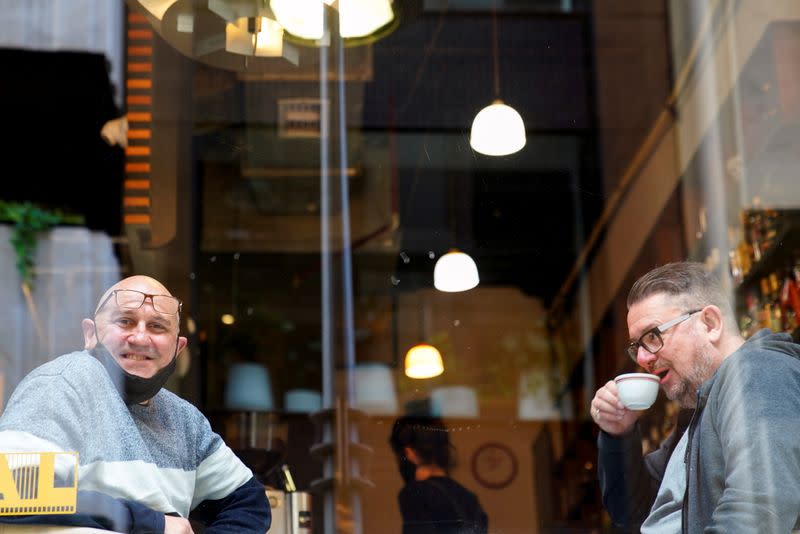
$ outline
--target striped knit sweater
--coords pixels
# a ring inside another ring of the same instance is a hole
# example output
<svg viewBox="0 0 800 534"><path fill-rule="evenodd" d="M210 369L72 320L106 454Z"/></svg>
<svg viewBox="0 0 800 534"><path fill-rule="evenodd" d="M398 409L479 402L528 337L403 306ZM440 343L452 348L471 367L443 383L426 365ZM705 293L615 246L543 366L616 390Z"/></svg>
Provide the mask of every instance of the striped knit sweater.
<svg viewBox="0 0 800 534"><path fill-rule="evenodd" d="M79 491L101 494L122 502L135 503L130 509L135 526L137 510L142 509L185 517L204 501L219 502L248 488L259 491L251 472L211 429L207 420L194 406L165 389L161 389L148 404L126 406L102 364L85 350L65 355L37 368L22 380L11 397L0 421L0 451L79 451ZM247 498L260 509L243 511L252 517L266 516L263 524L254 525L250 531L264 533L269 523L269 511L261 488L261 498L253 499L253 490ZM145 532L159 528L155 525L137 531Z"/></svg>

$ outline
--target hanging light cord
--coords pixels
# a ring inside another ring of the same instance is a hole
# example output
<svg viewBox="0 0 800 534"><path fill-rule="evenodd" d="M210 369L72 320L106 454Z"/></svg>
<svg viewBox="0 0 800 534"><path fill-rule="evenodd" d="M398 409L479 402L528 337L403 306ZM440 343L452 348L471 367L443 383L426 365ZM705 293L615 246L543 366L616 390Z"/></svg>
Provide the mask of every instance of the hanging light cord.
<svg viewBox="0 0 800 534"><path fill-rule="evenodd" d="M456 200L456 186L455 177L450 173L448 177L448 186L449 214L451 234L451 249L456 248L458 241L458 222L456 214L457 201Z"/></svg>
<svg viewBox="0 0 800 534"><path fill-rule="evenodd" d="M493 2L492 19L492 36L493 52L494 74L494 84L495 98L499 99L500 97L499 59L498 32L497 31L497 14L496 1Z"/></svg>

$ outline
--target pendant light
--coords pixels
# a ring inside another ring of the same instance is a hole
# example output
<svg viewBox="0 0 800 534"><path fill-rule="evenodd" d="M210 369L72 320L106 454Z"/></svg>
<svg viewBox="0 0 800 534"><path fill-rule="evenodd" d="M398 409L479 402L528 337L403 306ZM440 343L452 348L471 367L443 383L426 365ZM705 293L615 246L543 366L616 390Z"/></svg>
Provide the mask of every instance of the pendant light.
<svg viewBox="0 0 800 534"><path fill-rule="evenodd" d="M438 349L429 343L422 341L409 349L406 354L404 363L405 375L411 378L420 379L432 378L441 374L444 372L442 357ZM425 324L428 320L428 312L427 303L423 296L422 309L420 316L420 336L424 339Z"/></svg>
<svg viewBox="0 0 800 534"><path fill-rule="evenodd" d="M329 41L329 36L322 36L322 23L328 9L337 21L338 34L348 48L372 44L420 16L422 9L421 0L123 0L132 10L144 16L152 27L167 43L185 56L216 68L246 73L251 78L283 76L287 72L294 72L294 68L303 65L304 73L311 72L316 55L311 49ZM363 52L347 53L358 61L362 61Z"/></svg>
<svg viewBox="0 0 800 534"><path fill-rule="evenodd" d="M397 19L391 0L339 0L335 2L331 0L270 0L270 7L277 20L285 29L288 35L310 44L323 38L323 14L324 4L331 5L337 9L339 14L339 29L341 37L349 41L382 35L387 31L393 30Z"/></svg>
<svg viewBox="0 0 800 534"><path fill-rule="evenodd" d="M421 343L410 348L405 357L405 374L411 378L422 379L435 377L443 373L443 362L440 352L433 346L427 343Z"/></svg>
<svg viewBox="0 0 800 534"><path fill-rule="evenodd" d="M517 152L526 145L526 136L525 127L521 117L515 109L503 103L500 97L499 60L496 6L494 6L492 16L492 32L495 99L490 105L482 109L475 117L472 124L470 138L470 146L477 152L491 156L503 156Z"/></svg>
<svg viewBox="0 0 800 534"><path fill-rule="evenodd" d="M434 287L439 290L445 292L459 292L468 290L477 286L479 282L479 275L475 261L467 254L456 249L452 249L438 259L434 268Z"/></svg>
<svg viewBox="0 0 800 534"><path fill-rule="evenodd" d="M480 280L476 263L469 255L456 248L451 248L448 252L440 257L435 264L433 276L435 289L445 292L457 292L466 291L477 286ZM449 208L451 231L457 235L455 184L455 179L452 175L449 180L450 194Z"/></svg>

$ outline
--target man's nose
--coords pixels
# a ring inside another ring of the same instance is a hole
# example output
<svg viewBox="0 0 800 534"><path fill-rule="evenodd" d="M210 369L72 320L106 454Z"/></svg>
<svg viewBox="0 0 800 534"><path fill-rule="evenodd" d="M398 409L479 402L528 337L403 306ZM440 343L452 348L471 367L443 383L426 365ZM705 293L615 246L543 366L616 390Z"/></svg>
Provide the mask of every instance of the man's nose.
<svg viewBox="0 0 800 534"><path fill-rule="evenodd" d="M144 322L140 322L142 323L137 323L136 327L132 329L129 333L129 339L139 343L146 342L149 338L146 326Z"/></svg>
<svg viewBox="0 0 800 534"><path fill-rule="evenodd" d="M637 350L637 362L641 367L648 370L656 359L656 355L651 353L641 346L639 346Z"/></svg>

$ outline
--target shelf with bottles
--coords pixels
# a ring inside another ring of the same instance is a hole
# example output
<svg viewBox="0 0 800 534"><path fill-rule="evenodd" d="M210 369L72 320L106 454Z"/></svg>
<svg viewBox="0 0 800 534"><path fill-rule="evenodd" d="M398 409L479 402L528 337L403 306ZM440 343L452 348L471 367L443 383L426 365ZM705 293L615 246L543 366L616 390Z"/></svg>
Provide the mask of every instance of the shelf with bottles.
<svg viewBox="0 0 800 534"><path fill-rule="evenodd" d="M776 332L790 332L796 340L800 334L800 258L794 262L794 266L782 276L777 273L772 273L760 280L760 288L758 292L753 290L747 293L743 304L739 304L739 326L744 337L748 337L762 328L768 328Z"/></svg>
<svg viewBox="0 0 800 534"><path fill-rule="evenodd" d="M738 244L729 252L731 275L736 285L737 296L744 296L752 290L759 290L762 279L774 272L787 268L800 248L800 210L751 209L740 212L740 223Z"/></svg>
<svg viewBox="0 0 800 534"><path fill-rule="evenodd" d="M800 316L800 210L755 209L742 211L740 216L741 227L738 245L730 252L730 265L732 278L736 283L735 293L737 313L740 329L746 338L762 328L790 332L797 339Z"/></svg>

